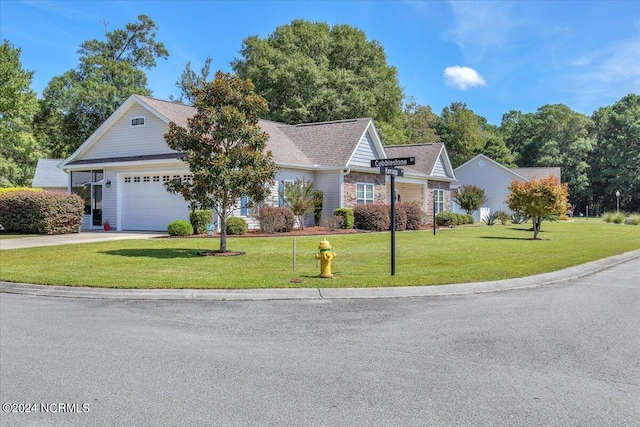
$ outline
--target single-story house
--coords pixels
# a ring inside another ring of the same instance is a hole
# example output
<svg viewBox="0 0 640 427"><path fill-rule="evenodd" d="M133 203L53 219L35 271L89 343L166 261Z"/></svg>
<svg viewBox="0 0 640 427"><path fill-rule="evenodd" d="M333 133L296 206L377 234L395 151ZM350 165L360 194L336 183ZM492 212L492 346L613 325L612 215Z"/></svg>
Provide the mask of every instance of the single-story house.
<svg viewBox="0 0 640 427"><path fill-rule="evenodd" d="M47 190L57 190L66 191L68 188L68 174L57 166L62 163L64 159L39 159L36 168L32 183L32 187L41 188Z"/></svg>
<svg viewBox="0 0 640 427"><path fill-rule="evenodd" d="M551 175L561 180L561 167L538 167L516 168L511 169L506 167L483 154L480 154L455 169L456 183L452 188L454 192L457 188L467 185L475 185L483 189L488 200L481 209L473 214L476 221L481 221L485 215L499 211L504 211L511 213L506 202L509 192L508 188L513 180L528 182L534 179L546 178ZM464 213L457 203L453 202L453 212Z"/></svg>
<svg viewBox="0 0 640 427"><path fill-rule="evenodd" d="M186 128L188 118L195 114L195 108L185 105L132 94L60 167L69 174L68 190L83 195L89 209L84 219L83 229L97 229L106 219L116 230L165 230L170 221L177 219L188 219L188 204L181 195L168 193L163 184L173 178L189 179L189 166L178 158L181 154L169 148L164 139L170 121ZM379 168L370 167L370 160L387 158L391 155L416 157L416 166L407 167L404 176L396 179L402 201L418 201L426 212L433 203L433 194L438 198L437 209L446 209L450 204L449 184L456 179L443 144L430 144L385 148L371 119L360 119L290 125L263 120L259 124L269 136L267 148L280 168L267 203L276 206L282 203L278 193L284 182L291 182L298 178L313 182L314 188L323 191L323 214L332 214L337 207L352 207L365 203L390 203L388 176L380 174ZM258 226L244 200L238 204L234 216L244 217L252 228Z"/></svg>

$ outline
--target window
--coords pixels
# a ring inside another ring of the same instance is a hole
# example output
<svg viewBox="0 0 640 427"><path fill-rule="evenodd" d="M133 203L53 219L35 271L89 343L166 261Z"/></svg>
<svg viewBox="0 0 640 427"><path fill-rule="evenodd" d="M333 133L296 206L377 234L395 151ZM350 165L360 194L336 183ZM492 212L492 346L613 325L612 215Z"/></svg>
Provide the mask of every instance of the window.
<svg viewBox="0 0 640 427"><path fill-rule="evenodd" d="M158 176L153 176L153 182L158 182L160 181L160 177Z"/></svg>
<svg viewBox="0 0 640 427"><path fill-rule="evenodd" d="M145 176L144 178L143 176L143 182L148 182L150 181L150 177L149 176Z"/></svg>
<svg viewBox="0 0 640 427"><path fill-rule="evenodd" d="M131 127L138 126L144 126L145 124L145 119L146 118L142 117L131 118Z"/></svg>
<svg viewBox="0 0 640 427"><path fill-rule="evenodd" d="M138 183L140 182L140 178L141 177L137 176L135 177L134 178L134 183Z"/></svg>
<svg viewBox="0 0 640 427"><path fill-rule="evenodd" d="M278 205L279 207L283 207L284 205L284 190L285 184L284 186L284 181L279 181L278 184Z"/></svg>
<svg viewBox="0 0 640 427"><path fill-rule="evenodd" d="M439 189L441 190L433 190L434 204L435 210L435 214L437 214L444 211L445 206L444 199L444 190Z"/></svg>
<svg viewBox="0 0 640 427"><path fill-rule="evenodd" d="M166 183L170 181L170 176L165 175L164 177L163 175L163 183Z"/></svg>
<svg viewBox="0 0 640 427"><path fill-rule="evenodd" d="M248 208L249 200L248 196L244 196L241 198L240 205L240 215L243 216L248 216Z"/></svg>
<svg viewBox="0 0 640 427"><path fill-rule="evenodd" d="M369 183L357 183L357 187L356 204L374 204L374 185Z"/></svg>
<svg viewBox="0 0 640 427"><path fill-rule="evenodd" d="M125 177L124 180L125 183L130 183L131 181L131 177Z"/></svg>

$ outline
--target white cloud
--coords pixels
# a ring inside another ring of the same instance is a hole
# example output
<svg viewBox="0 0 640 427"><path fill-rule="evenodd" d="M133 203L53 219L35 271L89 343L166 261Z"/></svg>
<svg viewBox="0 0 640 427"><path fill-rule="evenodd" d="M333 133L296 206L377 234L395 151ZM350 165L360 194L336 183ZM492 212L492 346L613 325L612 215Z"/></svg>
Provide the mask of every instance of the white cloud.
<svg viewBox="0 0 640 427"><path fill-rule="evenodd" d="M463 91L475 86L486 86L486 81L477 71L469 67L457 66L451 66L444 69L444 77L445 83L449 86L453 86Z"/></svg>

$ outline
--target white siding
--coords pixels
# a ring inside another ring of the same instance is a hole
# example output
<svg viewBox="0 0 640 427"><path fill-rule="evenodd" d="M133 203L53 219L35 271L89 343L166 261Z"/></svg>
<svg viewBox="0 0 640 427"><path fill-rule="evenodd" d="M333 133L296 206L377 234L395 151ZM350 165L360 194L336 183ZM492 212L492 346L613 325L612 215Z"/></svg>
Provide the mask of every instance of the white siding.
<svg viewBox="0 0 640 427"><path fill-rule="evenodd" d="M376 159L380 157L377 153L374 145L373 140L369 132L367 131L359 143L348 166L359 166L370 167L370 162L372 159Z"/></svg>
<svg viewBox="0 0 640 427"><path fill-rule="evenodd" d="M168 125L140 105L135 104L85 153L76 160L87 159L96 159L114 157L121 157L169 153L174 152L167 145L164 139L164 135L168 130ZM135 117L145 117L145 125L130 127L130 120Z"/></svg>
<svg viewBox="0 0 640 427"><path fill-rule="evenodd" d="M342 207L342 201L340 195L340 187L341 183L340 178L340 171L318 171L315 175L314 187L319 190L323 191L323 215L332 215L335 208Z"/></svg>
<svg viewBox="0 0 640 427"><path fill-rule="evenodd" d="M510 212L506 203L506 199L508 194L508 187L515 176L508 171L492 162L480 158L456 170L457 186L470 185L475 185L484 189L488 201L484 206L490 207L491 212L502 210ZM477 212L473 214L477 219Z"/></svg>
<svg viewBox="0 0 640 427"><path fill-rule="evenodd" d="M441 154L438 158L434 167L433 174L434 177L439 177L452 178L451 174L447 172L446 164L442 155Z"/></svg>

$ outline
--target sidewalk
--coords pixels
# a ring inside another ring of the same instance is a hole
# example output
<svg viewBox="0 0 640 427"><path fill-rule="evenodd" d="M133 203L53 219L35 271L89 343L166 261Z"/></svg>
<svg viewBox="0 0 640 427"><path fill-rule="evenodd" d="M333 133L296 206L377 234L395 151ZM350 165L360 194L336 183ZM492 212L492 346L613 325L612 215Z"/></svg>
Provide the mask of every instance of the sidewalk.
<svg viewBox="0 0 640 427"><path fill-rule="evenodd" d="M640 266L640 250L634 251L554 272L527 277L488 282L434 286L362 288L323 288L224 290L162 289L123 289L53 286L0 282L0 292L27 295L57 297L119 300L208 301L255 300L309 300L332 299L359 299L413 297L449 296L507 291L511 290L533 288L570 281L593 274L626 262L637 262Z"/></svg>
<svg viewBox="0 0 640 427"><path fill-rule="evenodd" d="M96 230L97 231L84 231L79 233L75 233L58 235L47 235L6 239L0 239L0 250L20 249L25 248L51 246L69 244L86 243L106 241L132 239L143 239L167 235L166 233L150 232L120 232Z"/></svg>

